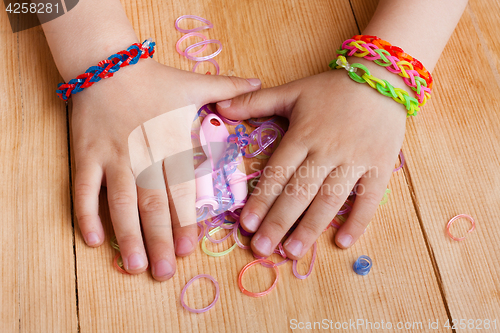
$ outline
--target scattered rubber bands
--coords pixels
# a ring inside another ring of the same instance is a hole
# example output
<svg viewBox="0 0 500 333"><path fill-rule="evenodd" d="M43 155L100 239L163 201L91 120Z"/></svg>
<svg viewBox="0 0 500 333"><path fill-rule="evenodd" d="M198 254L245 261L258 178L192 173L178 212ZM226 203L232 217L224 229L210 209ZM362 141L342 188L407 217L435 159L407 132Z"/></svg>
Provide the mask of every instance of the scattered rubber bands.
<svg viewBox="0 0 500 333"><path fill-rule="evenodd" d="M202 274L194 277L190 280L188 282L184 287L182 290L180 298L181 305L187 310L190 312L195 313L201 313L205 312L209 310L213 307L215 306L215 304L219 298L220 293L219 286L218 282L211 276L206 274ZM216 291L215 297L212 303L206 307L201 309L194 309L186 305L184 301L184 298L187 288L196 280L201 278L206 278L210 280L214 283Z"/></svg>
<svg viewBox="0 0 500 333"><path fill-rule="evenodd" d="M358 274L363 276L367 275L370 271L372 266L372 262L371 258L365 255L362 255L354 262L353 267L354 272Z"/></svg>
<svg viewBox="0 0 500 333"><path fill-rule="evenodd" d="M276 286L279 276L279 270L275 263L269 260L265 259L258 259L251 262L244 266L242 270L240 271L238 279L238 284L240 289L244 294L249 296L252 297L261 297L266 295L272 291ZM244 274L249 268L258 263L264 263L275 269L276 276L274 281L270 288L262 292L255 293L247 290L243 287L242 280Z"/></svg>
<svg viewBox="0 0 500 333"><path fill-rule="evenodd" d="M453 236L450 230L451 227L455 221L461 218L465 218L471 222L471 228L466 233L470 233L475 230L475 220L470 216L466 214L459 214L451 219L447 224L446 229L446 231L449 237L456 241L462 241L466 239L466 236L462 237L457 237Z"/></svg>

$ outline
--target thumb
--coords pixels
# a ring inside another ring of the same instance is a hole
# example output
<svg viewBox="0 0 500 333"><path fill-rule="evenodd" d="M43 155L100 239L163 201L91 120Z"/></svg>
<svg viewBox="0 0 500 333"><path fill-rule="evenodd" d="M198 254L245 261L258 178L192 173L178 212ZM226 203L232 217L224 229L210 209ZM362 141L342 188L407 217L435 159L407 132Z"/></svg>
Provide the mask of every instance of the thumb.
<svg viewBox="0 0 500 333"><path fill-rule="evenodd" d="M200 101L204 104L212 103L233 98L239 95L245 94L260 89L261 87L261 81L256 78L245 79L243 78L231 76L207 75L197 75L199 89L197 94L204 100Z"/></svg>
<svg viewBox="0 0 500 333"><path fill-rule="evenodd" d="M230 119L241 120L252 118L256 118L277 115L288 118L300 93L299 86L292 82L287 84L275 87L251 92L231 99L227 99L216 104L217 111L222 115Z"/></svg>

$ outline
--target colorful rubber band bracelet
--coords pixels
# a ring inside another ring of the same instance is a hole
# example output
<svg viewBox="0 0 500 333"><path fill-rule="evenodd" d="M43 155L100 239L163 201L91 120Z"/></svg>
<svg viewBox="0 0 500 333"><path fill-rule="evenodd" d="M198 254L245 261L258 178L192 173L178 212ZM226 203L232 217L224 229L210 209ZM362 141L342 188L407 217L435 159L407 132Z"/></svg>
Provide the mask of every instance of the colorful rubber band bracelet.
<svg viewBox="0 0 500 333"><path fill-rule="evenodd" d="M432 80L426 81L414 67L412 63L405 60L401 60L396 56L391 54L386 49L380 48L376 45L362 40L349 39L344 42L339 50L337 50L337 54L345 56L352 56L361 57L368 60L373 61L378 65L384 67L389 71L402 77L406 85L407 85L414 91L419 102L419 106L423 106L431 96L431 90L428 86ZM427 78L431 78L430 73L418 62L427 74ZM384 41L385 43L390 44Z"/></svg>
<svg viewBox="0 0 500 333"><path fill-rule="evenodd" d="M272 291L276 286L279 276L279 268L272 261L265 259L258 259L251 262L244 266L242 270L240 271L238 279L238 285L241 291L246 295L252 297L261 297L266 295ZM244 274L249 268L258 263L265 263L269 265L275 269L276 276L274 281L270 288L262 292L256 293L251 292L247 290L243 287L242 280L242 278Z"/></svg>
<svg viewBox="0 0 500 333"><path fill-rule="evenodd" d="M103 79L109 78L121 68L130 65L136 64L140 59L149 57L152 58L155 51L154 48L155 44L150 37L141 44L137 43L133 44L125 50L111 56L106 60L101 61L95 66L91 66L85 73L80 75L66 83L59 83L56 93L62 100L67 101L71 96L73 94L80 92L84 89L89 87Z"/></svg>
<svg viewBox="0 0 500 333"><path fill-rule="evenodd" d="M336 60L332 60L329 65L332 69L343 68L347 70L349 77L356 82L361 83L367 83L383 95L391 98L398 103L404 105L407 111L407 116L415 116L419 110L418 102L416 98L410 96L405 90L398 88L394 88L388 81L379 79L371 75L371 74L367 67L359 63L349 64L344 56L339 55ZM361 76L356 73L357 69L360 69L366 73Z"/></svg>

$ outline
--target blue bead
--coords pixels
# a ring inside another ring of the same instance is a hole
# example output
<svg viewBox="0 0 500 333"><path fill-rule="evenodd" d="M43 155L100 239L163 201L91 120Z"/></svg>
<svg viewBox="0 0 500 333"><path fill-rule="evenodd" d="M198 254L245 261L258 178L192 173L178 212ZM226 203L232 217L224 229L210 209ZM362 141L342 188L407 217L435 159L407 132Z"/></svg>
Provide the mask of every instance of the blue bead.
<svg viewBox="0 0 500 333"><path fill-rule="evenodd" d="M371 258L365 255L362 255L354 262L353 267L354 272L358 274L363 276L368 274L369 273L372 266L372 262Z"/></svg>

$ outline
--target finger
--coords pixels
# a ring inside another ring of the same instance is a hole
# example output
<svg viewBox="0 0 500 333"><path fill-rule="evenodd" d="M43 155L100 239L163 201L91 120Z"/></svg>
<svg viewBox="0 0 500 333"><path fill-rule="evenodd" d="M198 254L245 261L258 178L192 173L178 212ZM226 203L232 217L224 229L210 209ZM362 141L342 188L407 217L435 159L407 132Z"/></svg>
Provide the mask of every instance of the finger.
<svg viewBox="0 0 500 333"><path fill-rule="evenodd" d="M275 202L253 238L251 243L253 251L261 256L266 257L270 255L287 232L309 205L319 190L322 183L333 167L323 163L324 167L318 167L314 166L314 156L309 156L302 164L294 174L280 195Z"/></svg>
<svg viewBox="0 0 500 333"><path fill-rule="evenodd" d="M371 170L361 177L359 184L356 188L357 195L351 212L347 220L341 227L335 236L336 244L342 248L347 248L353 245L356 241L364 232L380 203L391 175L391 172L384 172L378 175L378 168ZM391 166L387 166L384 170L392 171Z"/></svg>
<svg viewBox="0 0 500 333"><path fill-rule="evenodd" d="M305 159L307 155L307 148L301 143L299 143L293 133L287 133L277 149L271 157L263 172L259 181L249 198L241 213L241 224L245 230L252 233L257 231L261 223L275 201L282 192L284 187L292 176L297 168Z"/></svg>
<svg viewBox="0 0 500 333"><path fill-rule="evenodd" d="M295 81L287 84L275 87L256 91L237 97L219 102L216 105L217 111L222 115L230 119L245 119L262 117L274 115L278 115L289 118L288 117L300 93L300 85Z"/></svg>
<svg viewBox="0 0 500 333"><path fill-rule="evenodd" d="M139 273L145 270L147 266L147 259L143 242L139 220L137 202L137 191L134 178L131 170L122 163L116 162L117 165L106 168L106 173L108 193L108 200L113 227L117 238L126 271L133 274Z"/></svg>
<svg viewBox="0 0 500 333"><path fill-rule="evenodd" d="M104 239L104 233L101 221L98 213L99 207L98 203L99 199L99 195L103 174L102 167L96 164L88 163L77 166L75 181L75 214L83 237L87 245L95 247L101 245Z"/></svg>
<svg viewBox="0 0 500 333"><path fill-rule="evenodd" d="M175 252L177 256L186 256L193 253L197 239L197 230L195 205L196 197L196 190L194 178L194 171L191 157L189 166L182 167L177 163L171 159L164 160L164 168L166 175L167 191L174 238ZM189 177L191 179L187 181L185 175L180 176L188 171L192 171L193 175Z"/></svg>
<svg viewBox="0 0 500 333"><path fill-rule="evenodd" d="M237 96L257 90L261 88L261 82L259 79L255 78L246 79L232 76L226 76L198 75L197 78L199 84L196 93L201 99L202 97L201 104L205 104L212 103L233 98Z"/></svg>
<svg viewBox="0 0 500 333"><path fill-rule="evenodd" d="M161 163L155 163L152 168L147 169L147 175L141 174L142 177L148 176L147 184L154 185L159 182L163 183L163 188L156 188L159 186L152 186L149 188L137 187L139 210L151 267L151 271L154 278L159 281L163 281L168 279L174 275L176 267L171 225L169 207L166 190L164 184L162 165Z"/></svg>
<svg viewBox="0 0 500 333"><path fill-rule="evenodd" d="M305 215L296 228L284 243L284 249L288 257L297 260L304 256L305 254L329 224L334 218L348 197L359 177L355 172L350 172L351 166L341 165L330 173L323 183L319 192L309 207Z"/></svg>

